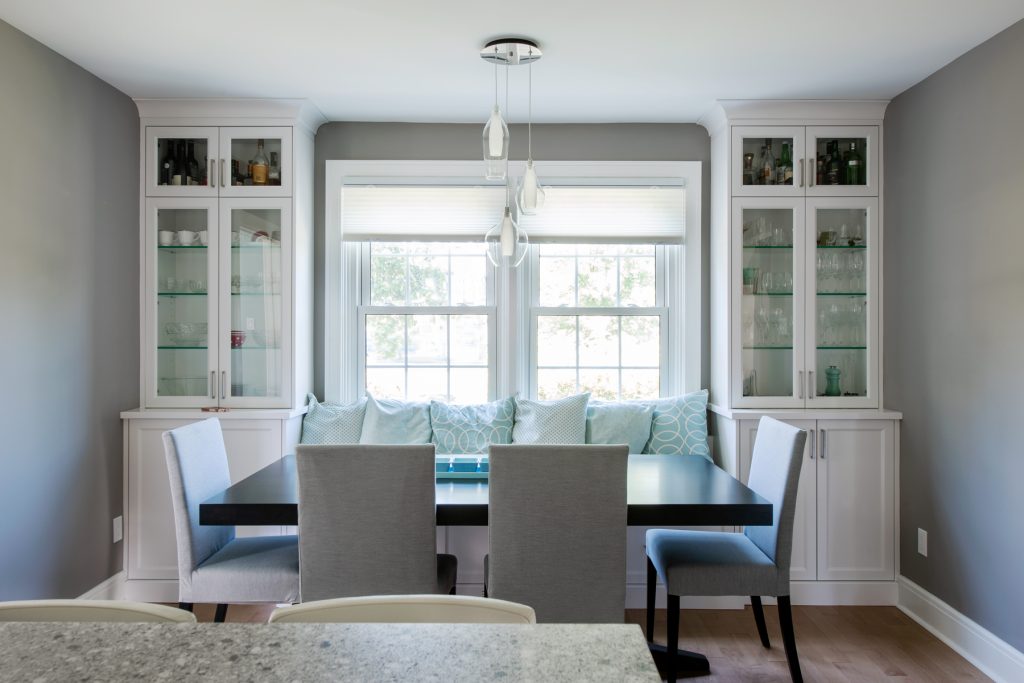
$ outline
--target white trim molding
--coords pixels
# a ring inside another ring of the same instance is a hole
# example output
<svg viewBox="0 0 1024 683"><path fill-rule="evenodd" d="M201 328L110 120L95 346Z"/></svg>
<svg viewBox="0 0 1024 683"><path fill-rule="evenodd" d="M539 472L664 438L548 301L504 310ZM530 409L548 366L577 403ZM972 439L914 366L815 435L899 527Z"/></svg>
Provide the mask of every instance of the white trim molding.
<svg viewBox="0 0 1024 683"><path fill-rule="evenodd" d="M81 595L76 599L85 600L111 600L124 599L124 592L126 581L126 574L123 570L106 579Z"/></svg>
<svg viewBox="0 0 1024 683"><path fill-rule="evenodd" d="M906 577L901 575L898 580L899 591L898 608L996 682L1024 681L1024 654Z"/></svg>

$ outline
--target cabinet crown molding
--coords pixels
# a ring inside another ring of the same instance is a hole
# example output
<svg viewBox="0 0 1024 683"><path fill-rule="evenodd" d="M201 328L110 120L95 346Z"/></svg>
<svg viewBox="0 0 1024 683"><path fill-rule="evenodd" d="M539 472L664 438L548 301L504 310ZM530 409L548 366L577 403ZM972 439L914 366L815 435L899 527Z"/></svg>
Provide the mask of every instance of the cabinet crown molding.
<svg viewBox="0 0 1024 683"><path fill-rule="evenodd" d="M209 119L212 125L259 125L273 119L277 125L300 125L313 134L327 119L313 103L304 99L210 98L133 98L142 119L154 119L171 123L176 119L187 119L190 125L202 125L205 119Z"/></svg>
<svg viewBox="0 0 1024 683"><path fill-rule="evenodd" d="M763 121L770 120L800 120L807 123L814 121L850 121L863 120L878 121L883 119L889 100L750 100L718 100L714 107L697 121L712 133L727 121L735 123L751 120Z"/></svg>

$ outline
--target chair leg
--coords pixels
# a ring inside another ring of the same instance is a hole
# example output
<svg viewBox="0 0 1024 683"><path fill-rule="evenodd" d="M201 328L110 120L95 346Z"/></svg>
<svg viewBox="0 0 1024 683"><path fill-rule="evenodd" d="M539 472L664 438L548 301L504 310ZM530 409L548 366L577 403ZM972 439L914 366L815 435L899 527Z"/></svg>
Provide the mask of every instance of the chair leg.
<svg viewBox="0 0 1024 683"><path fill-rule="evenodd" d="M678 635L680 611L679 596L669 594L667 597L667 626L666 647L667 657L665 674L667 683L675 683L676 679L676 675L678 652Z"/></svg>
<svg viewBox="0 0 1024 683"><path fill-rule="evenodd" d="M453 585L449 592L449 595L456 595L456 587L457 586Z"/></svg>
<svg viewBox="0 0 1024 683"><path fill-rule="evenodd" d="M802 676L798 659L792 618L790 596L777 596L780 625L785 651L793 683L802 683Z"/></svg>
<svg viewBox="0 0 1024 683"><path fill-rule="evenodd" d="M189 612L193 612L193 603L189 602L178 602L178 608Z"/></svg>
<svg viewBox="0 0 1024 683"><path fill-rule="evenodd" d="M646 635L648 643L653 643L654 629L655 603L656 591L657 571L649 557L647 559L647 577L646 624Z"/></svg>
<svg viewBox="0 0 1024 683"><path fill-rule="evenodd" d="M219 623L225 622L226 618L227 611L228 605L223 603L217 605L215 613L214 622Z"/></svg>
<svg viewBox="0 0 1024 683"><path fill-rule="evenodd" d="M770 644L765 620L761 598L760 596L751 596L752 608L757 628L763 647L770 648Z"/></svg>

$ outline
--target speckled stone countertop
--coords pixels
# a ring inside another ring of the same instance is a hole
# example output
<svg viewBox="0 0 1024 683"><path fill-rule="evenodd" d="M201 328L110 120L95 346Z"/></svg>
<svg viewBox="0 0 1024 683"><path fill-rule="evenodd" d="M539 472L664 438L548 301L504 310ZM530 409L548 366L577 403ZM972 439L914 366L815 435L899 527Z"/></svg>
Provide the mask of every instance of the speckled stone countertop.
<svg viewBox="0 0 1024 683"><path fill-rule="evenodd" d="M151 681L423 681L608 681L621 682L661 680L638 625L336 624L138 624L116 623L0 623L0 680L37 682L146 680Z"/></svg>

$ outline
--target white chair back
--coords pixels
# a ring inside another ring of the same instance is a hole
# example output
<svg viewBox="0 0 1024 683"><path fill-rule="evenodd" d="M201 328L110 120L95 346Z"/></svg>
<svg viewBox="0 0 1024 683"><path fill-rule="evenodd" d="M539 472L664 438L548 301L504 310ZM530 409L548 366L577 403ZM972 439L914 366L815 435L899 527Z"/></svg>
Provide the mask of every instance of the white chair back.
<svg viewBox="0 0 1024 683"><path fill-rule="evenodd" d="M277 608L270 616L269 623L467 623L536 624L536 615L531 607L514 602L470 596L425 594L421 595L389 595L330 599Z"/></svg>
<svg viewBox="0 0 1024 683"><path fill-rule="evenodd" d="M196 623L196 618L192 613L168 606L136 602L96 600L56 599L0 602L0 622L83 622Z"/></svg>

